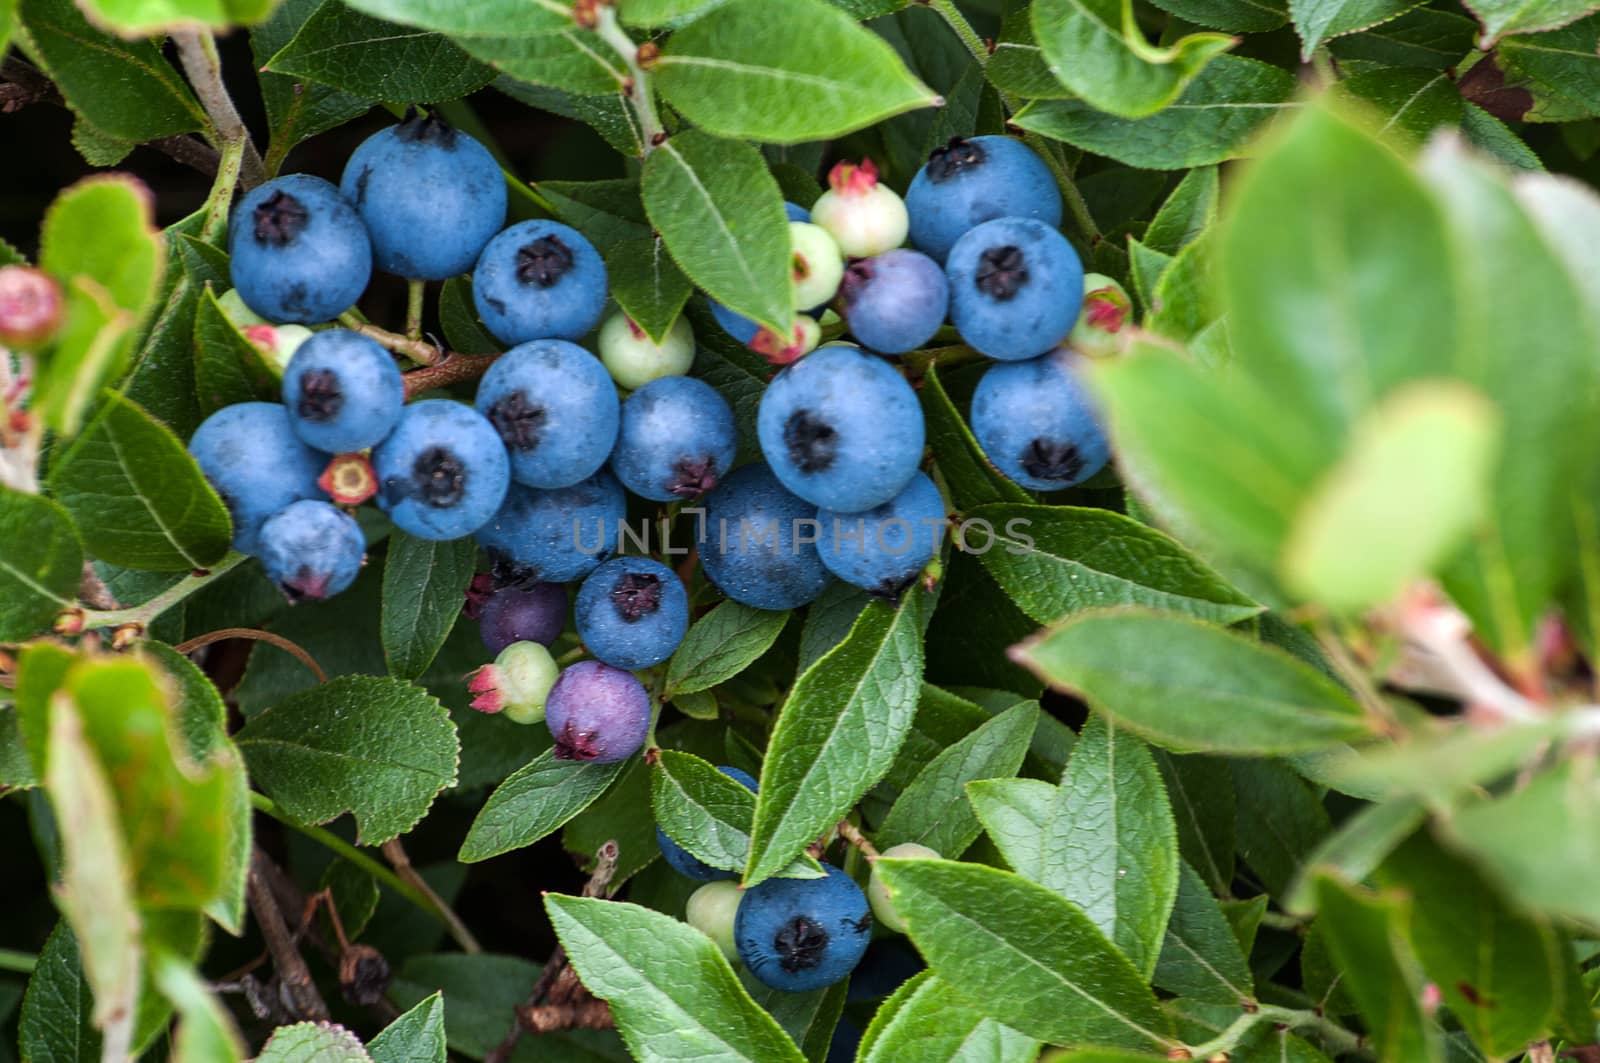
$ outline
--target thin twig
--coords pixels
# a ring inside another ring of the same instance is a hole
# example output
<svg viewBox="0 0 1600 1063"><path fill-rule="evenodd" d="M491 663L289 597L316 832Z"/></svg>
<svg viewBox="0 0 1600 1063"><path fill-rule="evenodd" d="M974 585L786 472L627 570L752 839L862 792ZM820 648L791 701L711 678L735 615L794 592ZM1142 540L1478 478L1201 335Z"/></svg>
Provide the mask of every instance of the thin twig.
<svg viewBox="0 0 1600 1063"><path fill-rule="evenodd" d="M115 610L106 611L91 609L83 610L83 627L88 628L116 627L128 624L138 624L146 627L164 613L248 559L245 555L235 552L231 553L213 568L186 577L163 592L139 605Z"/></svg>
<svg viewBox="0 0 1600 1063"><path fill-rule="evenodd" d="M919 0L940 15L956 34L962 43L981 66L986 65L992 54L988 45L976 32L952 0Z"/></svg>
<svg viewBox="0 0 1600 1063"><path fill-rule="evenodd" d="M174 135L145 142L145 145L206 176L215 176L218 170L221 154L217 149L194 137L186 135Z"/></svg>
<svg viewBox="0 0 1600 1063"><path fill-rule="evenodd" d="M420 341L422 334L422 323L425 300L425 281L414 279L408 282L408 291L406 325L406 336L413 341Z"/></svg>
<svg viewBox="0 0 1600 1063"><path fill-rule="evenodd" d="M499 354L471 355L450 352L436 364L404 373L405 395L409 399L425 391L480 378L500 356Z"/></svg>
<svg viewBox="0 0 1600 1063"><path fill-rule="evenodd" d="M283 650L295 657L313 673L319 684L328 682L328 676L310 653L289 639L271 632L247 628L227 628L209 632L179 644L173 648L181 654L187 654L207 645L234 638L265 642Z"/></svg>
<svg viewBox="0 0 1600 1063"><path fill-rule="evenodd" d="M278 976L298 1017L313 1020L327 1020L329 1012L303 959L293 941L280 909L265 878L265 870L255 865L266 858L256 849L247 883L248 901L272 958Z"/></svg>
<svg viewBox="0 0 1600 1063"><path fill-rule="evenodd" d="M372 339L387 349L405 356L412 361L424 366L435 366L457 355L425 340L400 334L363 321L348 312L340 316L339 323L342 327Z"/></svg>
<svg viewBox="0 0 1600 1063"><path fill-rule="evenodd" d="M382 844L382 851L398 876L429 899L445 923L451 935L467 954L477 954L483 952L482 947L456 913L433 889L414 868L400 841L396 838Z"/></svg>
<svg viewBox="0 0 1600 1063"><path fill-rule="evenodd" d="M620 26L613 6L608 4L598 9L595 30L597 35L611 47L627 66L630 75L624 89L640 126L641 157L646 156L665 139L665 132L657 111L649 75L639 62L640 49Z"/></svg>
<svg viewBox="0 0 1600 1063"><path fill-rule="evenodd" d="M175 29L172 34L182 66L215 130L219 148L231 143L241 142L246 145L242 173L244 188L252 188L266 180L265 165L250 139L248 131L223 81L220 56L213 36L208 30L191 28Z"/></svg>
<svg viewBox="0 0 1600 1063"><path fill-rule="evenodd" d="M838 833L858 849L869 862L874 862L880 858L881 854L870 841L861 832L857 827L846 819L841 819L838 824Z"/></svg>

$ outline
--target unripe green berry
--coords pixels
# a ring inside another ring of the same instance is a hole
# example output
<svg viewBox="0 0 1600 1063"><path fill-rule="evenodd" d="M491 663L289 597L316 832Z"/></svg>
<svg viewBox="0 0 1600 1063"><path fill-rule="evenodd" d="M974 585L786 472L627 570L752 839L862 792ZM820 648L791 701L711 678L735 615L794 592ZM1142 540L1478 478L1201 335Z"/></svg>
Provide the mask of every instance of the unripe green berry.
<svg viewBox="0 0 1600 1063"><path fill-rule="evenodd" d="M829 174L830 188L811 206L812 221L826 229L835 239L843 253L852 258L872 257L902 245L908 235L909 217L904 201L890 189L878 182L876 168L868 158L859 164L839 162Z"/></svg>
<svg viewBox="0 0 1600 1063"><path fill-rule="evenodd" d="M869 880L867 894L872 911L879 924L890 930L901 933L905 932L906 924L893 905L886 887L874 867ZM882 858L899 859L940 859L941 855L935 850L917 843L906 842L891 847L881 853Z"/></svg>
<svg viewBox="0 0 1600 1063"><path fill-rule="evenodd" d="M629 390L635 390L660 377L684 375L688 373L695 356L695 336L687 319L680 315L658 345L624 313L618 312L607 319L599 330L597 348L602 362L618 385Z"/></svg>
<svg viewBox="0 0 1600 1063"><path fill-rule="evenodd" d="M837 243L828 231L817 225L804 222L789 222L793 257L791 266L795 308L804 310L824 304L834 297L842 280L844 271L844 257Z"/></svg>
<svg viewBox="0 0 1600 1063"><path fill-rule="evenodd" d="M685 921L711 938L731 963L738 963L738 952L734 935L735 918L743 892L733 880L719 880L702 885L687 900Z"/></svg>
<svg viewBox="0 0 1600 1063"><path fill-rule="evenodd" d="M1132 303L1127 293L1118 282L1103 274L1091 273L1085 275L1083 284L1084 298L1078 319L1066 341L1067 346L1089 357L1109 357L1121 351L1126 343Z"/></svg>
<svg viewBox="0 0 1600 1063"><path fill-rule="evenodd" d="M250 326L271 324L266 319L257 314L246 305L237 290L231 289L217 297L217 302L225 317L242 331Z"/></svg>
<svg viewBox="0 0 1600 1063"><path fill-rule="evenodd" d="M303 325L288 324L284 325L251 325L243 328L244 335L262 354L266 363L281 376L295 352L314 333Z"/></svg>
<svg viewBox="0 0 1600 1063"><path fill-rule="evenodd" d="M499 654L494 663L475 671L469 682L469 690L476 695L471 704L473 708L489 713L502 713L515 723L532 724L544 721L546 701L559 675L559 669L547 648L536 642L523 641L510 644Z"/></svg>

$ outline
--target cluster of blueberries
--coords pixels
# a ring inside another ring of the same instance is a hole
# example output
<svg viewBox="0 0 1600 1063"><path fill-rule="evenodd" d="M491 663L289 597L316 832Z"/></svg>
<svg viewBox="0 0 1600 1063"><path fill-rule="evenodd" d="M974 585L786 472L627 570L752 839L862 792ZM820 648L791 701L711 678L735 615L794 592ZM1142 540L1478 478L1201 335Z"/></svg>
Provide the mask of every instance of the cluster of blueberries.
<svg viewBox="0 0 1600 1063"><path fill-rule="evenodd" d="M397 529L430 541L475 536L494 564L467 595L494 662L471 676L474 708L550 727L557 757L603 763L630 758L648 741L652 700L633 672L666 661L688 630L689 598L680 575L656 559L616 555L630 493L651 503L699 502L698 558L706 578L729 598L755 608L784 611L808 604L836 577L885 597L901 594L937 555L947 510L936 483L921 471L926 432L916 393L890 358L923 347L949 322L967 345L995 360L975 390L971 423L980 446L1004 476L1043 492L1079 484L1106 464L1109 449L1079 378L1079 361L1119 327L1127 296L1109 280L1086 276L1059 226L1062 200L1047 165L1024 145L1000 135L950 141L917 175L904 201L879 182L870 163L838 165L812 211L788 204L797 323L784 337L713 302L715 320L734 337L781 366L758 404L757 434L763 460L737 468L735 415L717 390L688 375L696 339L682 318L656 343L619 311L606 318L607 270L594 245L568 226L542 219L505 226L507 194L500 167L480 143L434 116L414 113L356 148L338 186L311 175L282 176L251 191L236 207L228 232L234 290L223 300L239 325L277 338L283 402L241 402L210 415L188 448L233 515L236 549L257 557L290 600L325 598L349 586L364 560L365 536L349 509L372 497ZM871 923L867 896L836 867L819 879L776 879L730 898L715 880L697 909L737 914L737 927L712 932L762 980L780 989L811 989L847 975L865 948ZM358 326L333 327L364 292L373 267L418 282L471 274L473 302L486 328L508 348L484 373L472 403L411 395L394 356ZM574 626L590 658L561 669L548 649L567 626L569 584L578 582ZM663 834L660 846L673 867L701 880L732 877L697 861ZM830 309L859 344L817 342ZM599 358L576 343L594 333ZM753 790L753 778L723 769Z"/></svg>

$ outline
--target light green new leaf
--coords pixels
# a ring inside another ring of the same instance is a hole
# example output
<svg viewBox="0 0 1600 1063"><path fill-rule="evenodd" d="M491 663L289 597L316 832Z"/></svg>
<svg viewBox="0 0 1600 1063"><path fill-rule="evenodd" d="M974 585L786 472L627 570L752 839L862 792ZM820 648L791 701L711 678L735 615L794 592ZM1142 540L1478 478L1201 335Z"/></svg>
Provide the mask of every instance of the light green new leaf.
<svg viewBox="0 0 1600 1063"><path fill-rule="evenodd" d="M1034 35L1052 73L1077 96L1098 110L1129 119L1148 117L1174 102L1205 65L1236 42L1225 34L1195 32L1165 47L1151 46L1136 20L1131 0L1034 0L1031 9Z"/></svg>
<svg viewBox="0 0 1600 1063"><path fill-rule="evenodd" d="M774 727L763 764L753 826L751 850L743 881L751 886L783 869L828 827L836 823L888 772L915 716L921 684L923 593L914 589L906 593L897 608L874 602L859 615L846 638L802 673L793 686Z"/></svg>
<svg viewBox="0 0 1600 1063"><path fill-rule="evenodd" d="M444 1018L445 1008L443 994L436 992L394 1020L367 1044L367 1051L375 1063L447 1063L447 1042Z"/></svg>
<svg viewBox="0 0 1600 1063"><path fill-rule="evenodd" d="M72 515L89 551L97 560L126 567L159 571L186 571L211 568L223 559L229 548L232 527L227 509L175 435L129 400L107 390L99 411L84 431L52 464L49 482L52 494Z"/></svg>
<svg viewBox="0 0 1600 1063"><path fill-rule="evenodd" d="M237 1063L247 1057L247 1049L231 1015L189 962L165 949L152 954L150 963L152 978L163 995L175 1005L180 1016L170 1057L173 1063Z"/></svg>
<svg viewBox="0 0 1600 1063"><path fill-rule="evenodd" d="M1363 30L1393 19L1419 5L1420 0L1289 0L1289 11L1302 42L1302 59L1307 62L1316 49L1330 39Z"/></svg>
<svg viewBox="0 0 1600 1063"><path fill-rule="evenodd" d="M674 135L651 154L644 167L641 190L645 210L679 267L701 288L728 307L784 334L793 316L790 242L781 192L759 152L748 144L721 140L698 130Z"/></svg>
<svg viewBox="0 0 1600 1063"><path fill-rule="evenodd" d="M1039 1042L989 1017L932 973L917 976L902 998L884 1003L863 1038L857 1058L864 1063L1027 1063L1037 1057Z"/></svg>
<svg viewBox="0 0 1600 1063"><path fill-rule="evenodd" d="M609 1002L620 1033L636 1059L649 1062L699 1058L756 1063L804 1063L805 1058L780 1026L748 996L719 949L708 937L669 916L628 903L551 894L545 896L545 906L569 961L590 993Z"/></svg>
<svg viewBox="0 0 1600 1063"><path fill-rule="evenodd" d="M665 693L668 700L675 695L703 691L735 677L772 646L788 621L790 613L781 611L759 610L729 600L720 604L692 624L668 665Z"/></svg>
<svg viewBox="0 0 1600 1063"><path fill-rule="evenodd" d="M82 7L92 22L127 37L148 37L175 29L192 28L196 23L219 30L235 26L252 24L266 18L275 0L83 0Z"/></svg>
<svg viewBox="0 0 1600 1063"><path fill-rule="evenodd" d="M355 1034L341 1026L326 1022L302 1022L296 1024L278 1027L262 1048L254 1063L372 1063L371 1058Z"/></svg>
<svg viewBox="0 0 1600 1063"><path fill-rule="evenodd" d="M83 554L77 531L66 511L57 503L41 497L0 487L0 542L7 544L0 556L0 641L22 641L46 631L54 614L74 601L82 573Z"/></svg>
<svg viewBox="0 0 1600 1063"><path fill-rule="evenodd" d="M1372 728L1351 696L1325 676L1282 651L1236 634L1176 616L1136 608L1088 612L1018 647L1019 659L1051 683L1078 693L1118 723L1175 752L1215 751L1243 755L1276 755L1315 750L1370 735Z"/></svg>
<svg viewBox="0 0 1600 1063"><path fill-rule="evenodd" d="M1498 410L1476 390L1449 380L1412 383L1386 397L1354 426L1348 451L1314 488L1295 521L1279 567L1286 587L1335 611L1349 612L1393 601L1410 582L1423 576L1467 535L1485 512L1488 484L1498 457Z"/></svg>
<svg viewBox="0 0 1600 1063"><path fill-rule="evenodd" d="M1056 1044L1092 1043L1162 1051L1171 1044L1170 1023L1139 974L1077 907L1051 891L1014 874L976 865L934 860L881 860L876 867L921 954L938 977L992 1017L1025 1034Z"/></svg>
<svg viewBox="0 0 1600 1063"><path fill-rule="evenodd" d="M391 535L384 569L380 633L389 674L400 679L418 679L427 670L461 613L462 596L472 578L478 545L469 538L445 541L422 540L397 530Z"/></svg>
<svg viewBox="0 0 1600 1063"><path fill-rule="evenodd" d="M625 764L587 764L557 760L549 749L505 779L482 806L465 839L457 859L464 863L473 863L530 845L556 830L597 800L620 774Z"/></svg>
<svg viewBox="0 0 1600 1063"><path fill-rule="evenodd" d="M355 816L360 843L375 845L409 831L423 816L438 793L455 783L459 744L447 711L435 698L420 689L394 679L344 675L318 687L291 696L252 718L237 735L237 745L246 758L251 777L289 816L305 824L324 824L347 810Z"/></svg>
<svg viewBox="0 0 1600 1063"><path fill-rule="evenodd" d="M969 783L964 789L984 830L1011 868L1025 877L1037 882L1042 878L1045 859L1044 841L1058 808L1058 786L1034 779L1013 778L980 780Z"/></svg>
<svg viewBox="0 0 1600 1063"><path fill-rule="evenodd" d="M1217 902L1200 876L1188 864L1181 865L1175 901L1153 975L1154 985L1188 999L1224 1005L1237 1005L1254 997L1253 977L1246 955Z"/></svg>
<svg viewBox="0 0 1600 1063"><path fill-rule="evenodd" d="M1329 872L1350 883L1368 881L1375 870L1427 820L1426 807L1420 802L1407 797L1367 805L1343 821L1312 850L1297 874L1293 888L1279 900L1285 909L1295 914L1309 917L1316 913L1318 877Z"/></svg>
<svg viewBox="0 0 1600 1063"><path fill-rule="evenodd" d="M620 17L625 24L643 28L682 25L725 4L729 0L623 0L619 5Z"/></svg>

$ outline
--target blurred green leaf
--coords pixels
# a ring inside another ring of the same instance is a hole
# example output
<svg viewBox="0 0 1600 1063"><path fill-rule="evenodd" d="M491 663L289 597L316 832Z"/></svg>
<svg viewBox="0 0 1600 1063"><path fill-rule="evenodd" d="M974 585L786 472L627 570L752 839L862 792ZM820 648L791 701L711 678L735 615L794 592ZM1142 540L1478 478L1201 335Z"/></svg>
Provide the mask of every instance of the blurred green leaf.
<svg viewBox="0 0 1600 1063"><path fill-rule="evenodd" d="M463 843L458 858L462 863L473 863L529 845L552 833L599 798L623 770L624 764L583 764L556 760L552 751L546 751L509 777L494 791L479 811Z"/></svg>
<svg viewBox="0 0 1600 1063"><path fill-rule="evenodd" d="M66 511L54 501L0 487L0 541L7 545L0 557L0 640L15 641L25 640L46 630L55 613L74 602L82 573L83 555L78 535Z"/></svg>
<svg viewBox="0 0 1600 1063"><path fill-rule="evenodd" d="M1318 877L1327 872L1349 882L1369 882L1374 871L1427 820L1426 808L1418 801L1402 798L1364 806L1345 819L1308 854L1290 892L1280 899L1284 909L1307 917L1316 913Z"/></svg>
<svg viewBox="0 0 1600 1063"><path fill-rule="evenodd" d="M423 540L397 530L390 536L384 572L380 633L390 676L403 679L419 679L433 661L460 615L467 587L473 576L478 546L471 538L443 541Z"/></svg>
<svg viewBox="0 0 1600 1063"><path fill-rule="evenodd" d="M179 1019L170 1059L175 1063L235 1063L246 1058L247 1052L232 1016L190 963L169 951L161 950L151 956L151 970L154 981L161 991L177 1008Z"/></svg>
<svg viewBox="0 0 1600 1063"><path fill-rule="evenodd" d="M189 28L196 24L221 29L258 22L266 16L273 6L273 0L84 0L83 7L92 21L124 36L131 37L152 36L168 30Z"/></svg>

